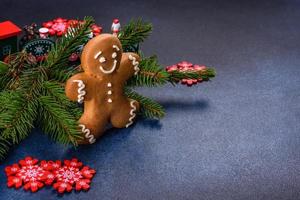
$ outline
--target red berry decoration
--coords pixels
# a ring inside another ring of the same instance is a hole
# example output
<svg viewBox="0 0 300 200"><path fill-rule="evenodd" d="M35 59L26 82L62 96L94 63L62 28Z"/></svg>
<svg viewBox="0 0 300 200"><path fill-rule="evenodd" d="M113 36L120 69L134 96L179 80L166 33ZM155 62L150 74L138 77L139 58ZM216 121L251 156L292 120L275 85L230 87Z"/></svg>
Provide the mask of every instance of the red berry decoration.
<svg viewBox="0 0 300 200"><path fill-rule="evenodd" d="M25 159L19 161L19 164L14 164L5 168L5 172L7 176L7 186L10 187L18 188L22 187L26 190L31 190L32 192L36 192L45 185L53 185L53 188L57 190L59 193L70 192L74 189L77 191L85 190L86 192L90 187L91 180L96 172L95 170L83 165L78 159L74 158L70 160L64 160L63 165L61 161L49 161L43 160L38 164L38 160L30 157L26 157Z"/></svg>
<svg viewBox="0 0 300 200"><path fill-rule="evenodd" d="M174 71L185 72L197 72L204 71L206 70L206 66L194 65L191 63L187 61L183 61L179 63L178 63L175 65L168 66L166 67L166 71L170 72ZM181 83L187 85L187 86L191 86L196 84L202 82L202 78L198 78L200 79L184 79L180 80Z"/></svg>
<svg viewBox="0 0 300 200"><path fill-rule="evenodd" d="M78 60L79 59L79 55L76 53L72 53L69 58L68 60L72 62L74 62Z"/></svg>

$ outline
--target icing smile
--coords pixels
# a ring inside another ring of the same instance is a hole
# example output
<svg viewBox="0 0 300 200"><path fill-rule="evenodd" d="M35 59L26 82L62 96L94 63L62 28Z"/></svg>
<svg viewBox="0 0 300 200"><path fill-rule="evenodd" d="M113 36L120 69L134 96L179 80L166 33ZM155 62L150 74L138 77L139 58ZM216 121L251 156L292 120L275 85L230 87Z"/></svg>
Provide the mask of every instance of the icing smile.
<svg viewBox="0 0 300 200"><path fill-rule="evenodd" d="M109 74L115 71L117 64L118 61L115 58L117 57L117 53L120 49L117 45L113 45L112 48L116 50L117 52L114 52L113 52L111 56L113 60L113 66L108 70L104 69L102 65L99 66L99 68L103 73L108 74ZM100 56L102 53L102 51L98 51L94 57L94 59L98 59L98 57L100 57L99 60L100 63L104 63L106 62L106 58L104 56Z"/></svg>
<svg viewBox="0 0 300 200"><path fill-rule="evenodd" d="M105 70L100 64L100 69L103 73L108 74L112 73L115 69L117 65L117 60L114 59L114 61L113 66L109 69L111 70Z"/></svg>

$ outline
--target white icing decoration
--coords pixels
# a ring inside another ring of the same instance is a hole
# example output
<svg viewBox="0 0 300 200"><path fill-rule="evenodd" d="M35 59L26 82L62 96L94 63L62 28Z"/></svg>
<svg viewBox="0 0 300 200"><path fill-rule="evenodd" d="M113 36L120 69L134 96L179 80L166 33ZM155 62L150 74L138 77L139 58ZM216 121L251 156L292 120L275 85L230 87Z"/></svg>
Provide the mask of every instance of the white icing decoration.
<svg viewBox="0 0 300 200"><path fill-rule="evenodd" d="M113 51L112 58L116 58L117 56L117 54L118 53L114 52Z"/></svg>
<svg viewBox="0 0 300 200"><path fill-rule="evenodd" d="M94 57L95 60L96 58L97 60L98 56L102 54L102 51L99 51Z"/></svg>
<svg viewBox="0 0 300 200"><path fill-rule="evenodd" d="M87 138L90 144L94 143L96 140L94 137L95 136L91 134L89 129L86 128L85 125L81 124L79 124L79 127L83 128L82 129L83 134L84 132L84 137Z"/></svg>
<svg viewBox="0 0 300 200"><path fill-rule="evenodd" d="M117 45L113 45L113 48L117 50L118 51L120 51L119 47Z"/></svg>
<svg viewBox="0 0 300 200"><path fill-rule="evenodd" d="M107 87L112 87L112 85L109 81L109 83L107 83Z"/></svg>
<svg viewBox="0 0 300 200"><path fill-rule="evenodd" d="M109 95L113 94L112 93L112 91L110 90L106 93Z"/></svg>
<svg viewBox="0 0 300 200"><path fill-rule="evenodd" d="M130 105L132 108L130 111L131 118L130 116L129 121L130 122L126 124L126 128L128 128L132 123L133 125L133 120L136 116L136 114L134 113L136 110L136 106L134 104L135 101L133 99L130 103Z"/></svg>
<svg viewBox="0 0 300 200"><path fill-rule="evenodd" d="M99 62L102 63L106 62L106 61L105 57L101 56L103 57L100 57Z"/></svg>
<svg viewBox="0 0 300 200"><path fill-rule="evenodd" d="M132 64L134 67L135 72L134 75L137 75L139 71L140 70L138 66L139 64L138 60L137 62L136 59L136 58L130 54L129 56L129 60L133 61L132 62Z"/></svg>
<svg viewBox="0 0 300 200"><path fill-rule="evenodd" d="M82 80L73 80L73 82L77 82L78 84L78 91L77 89L78 93L78 103L83 103L84 99L84 95L87 93L84 91L85 85Z"/></svg>
<svg viewBox="0 0 300 200"><path fill-rule="evenodd" d="M112 99L110 98L106 101L108 101L108 103L112 103Z"/></svg>
<svg viewBox="0 0 300 200"><path fill-rule="evenodd" d="M108 74L112 73L115 69L117 65L117 60L114 60L114 63L110 70L107 70L103 69L103 68L100 64L100 69L103 73Z"/></svg>

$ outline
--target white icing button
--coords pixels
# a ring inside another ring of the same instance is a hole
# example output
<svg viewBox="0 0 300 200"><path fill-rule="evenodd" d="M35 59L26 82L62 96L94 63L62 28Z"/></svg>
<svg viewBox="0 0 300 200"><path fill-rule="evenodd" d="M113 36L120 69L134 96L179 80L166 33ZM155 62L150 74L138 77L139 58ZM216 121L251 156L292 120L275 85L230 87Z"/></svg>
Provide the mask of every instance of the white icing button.
<svg viewBox="0 0 300 200"><path fill-rule="evenodd" d="M111 87L113 85L109 82L107 85L107 87Z"/></svg>
<svg viewBox="0 0 300 200"><path fill-rule="evenodd" d="M106 93L109 95L113 94L112 93L112 91L110 90Z"/></svg>
<svg viewBox="0 0 300 200"><path fill-rule="evenodd" d="M109 98L108 101L108 103L112 103L112 99Z"/></svg>

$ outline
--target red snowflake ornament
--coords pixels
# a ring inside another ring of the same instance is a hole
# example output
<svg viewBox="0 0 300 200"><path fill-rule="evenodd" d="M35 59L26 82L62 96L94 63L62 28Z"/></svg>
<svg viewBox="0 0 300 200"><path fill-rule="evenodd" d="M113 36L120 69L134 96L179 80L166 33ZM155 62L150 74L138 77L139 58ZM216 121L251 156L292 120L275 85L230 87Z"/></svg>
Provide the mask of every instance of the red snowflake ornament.
<svg viewBox="0 0 300 200"><path fill-rule="evenodd" d="M82 190L88 190L90 187L90 180L94 175L96 172L95 170L88 168L90 167L85 166L81 169L80 169L83 165L83 163L79 161L75 158L72 158L74 159L64 161L64 166L55 171L56 181L57 182L53 184L54 189L56 189L59 193L70 192L73 188L74 184L75 186L75 190L79 191Z"/></svg>
<svg viewBox="0 0 300 200"><path fill-rule="evenodd" d="M28 157L24 159L19 161L20 166L19 164L14 164L5 168L5 171L8 178L7 181L7 185L8 187L12 187L19 188L24 184L24 189L27 190L31 190L32 192L36 192L36 191L44 186L43 179L43 177L46 171L41 167L38 164L38 160L34 158Z"/></svg>
<svg viewBox="0 0 300 200"><path fill-rule="evenodd" d="M193 65L193 64L187 61L183 61L179 63L178 63L175 65L168 66L166 67L166 71L170 72L174 71L185 72L194 72L205 71L207 67L198 65ZM187 86L191 86L198 83L202 82L202 78L198 78L200 79L184 79L180 80L181 83L187 85Z"/></svg>

